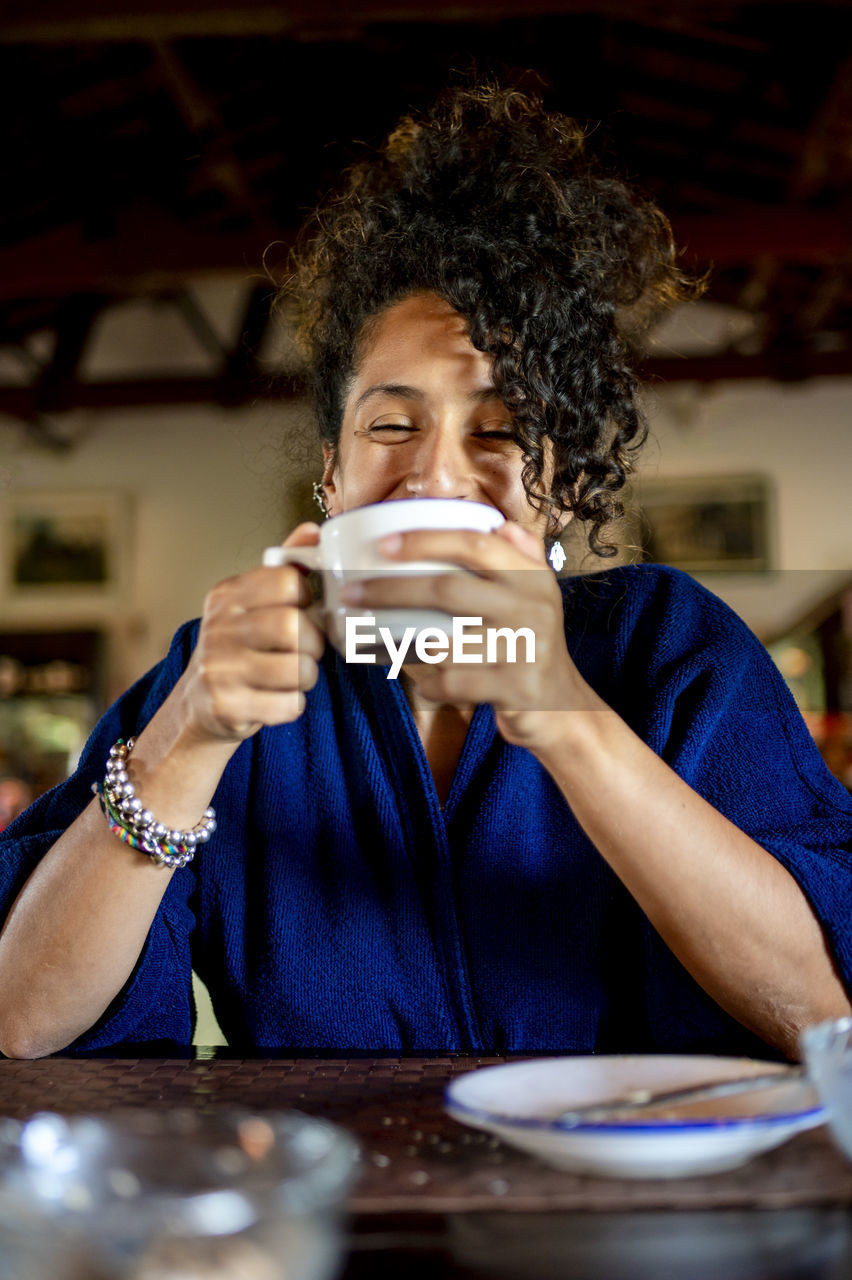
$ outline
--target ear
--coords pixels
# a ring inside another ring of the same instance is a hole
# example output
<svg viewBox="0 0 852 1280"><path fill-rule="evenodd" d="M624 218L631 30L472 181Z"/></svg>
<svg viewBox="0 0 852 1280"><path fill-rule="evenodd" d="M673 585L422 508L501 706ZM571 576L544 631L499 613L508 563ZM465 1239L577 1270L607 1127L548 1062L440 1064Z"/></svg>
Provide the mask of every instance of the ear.
<svg viewBox="0 0 852 1280"><path fill-rule="evenodd" d="M324 465L322 479L322 485L325 497L325 503L329 516L339 514L342 509L342 494L340 490L337 463L337 453L335 448L327 443L323 443L323 450Z"/></svg>

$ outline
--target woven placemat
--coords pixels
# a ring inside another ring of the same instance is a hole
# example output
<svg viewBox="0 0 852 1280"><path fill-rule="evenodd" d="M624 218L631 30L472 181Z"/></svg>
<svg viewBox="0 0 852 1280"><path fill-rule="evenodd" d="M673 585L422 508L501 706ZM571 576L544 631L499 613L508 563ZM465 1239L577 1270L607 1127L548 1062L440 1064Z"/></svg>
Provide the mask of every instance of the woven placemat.
<svg viewBox="0 0 852 1280"><path fill-rule="evenodd" d="M584 1210L759 1208L852 1204L852 1168L834 1147L824 1129L811 1131L731 1172L696 1178L647 1180L584 1177L555 1170L451 1119L443 1110L442 1093L450 1076L504 1059L448 1058L339 1060L265 1059L195 1061L151 1059L48 1059L31 1062L0 1061L0 1114L19 1119L45 1109L68 1114L96 1113L129 1106L181 1108L244 1107L261 1110L296 1109L340 1123L357 1137L363 1150L363 1171L349 1202L352 1210L359 1213Z"/></svg>

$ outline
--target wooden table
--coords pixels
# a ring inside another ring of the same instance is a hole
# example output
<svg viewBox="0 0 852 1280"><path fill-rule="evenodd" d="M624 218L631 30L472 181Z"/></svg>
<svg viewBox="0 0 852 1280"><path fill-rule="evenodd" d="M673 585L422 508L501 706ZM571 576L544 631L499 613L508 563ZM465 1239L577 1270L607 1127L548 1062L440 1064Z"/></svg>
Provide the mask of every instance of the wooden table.
<svg viewBox="0 0 852 1280"><path fill-rule="evenodd" d="M376 1280L403 1272L407 1280L441 1276L486 1280L574 1280L682 1280L793 1280L837 1280L852 1275L852 1166L839 1154L823 1129L812 1131L730 1173L687 1179L640 1181L583 1177L553 1170L451 1120L442 1109L443 1088L452 1075L504 1059L452 1057L414 1058L233 1058L200 1051L198 1058L54 1058L31 1062L0 1061L0 1114L20 1118L45 1109L71 1114L104 1112L123 1106L212 1108L233 1105L260 1110L293 1108L335 1121L355 1134L363 1150L363 1170L348 1202L351 1215L345 1280Z"/></svg>

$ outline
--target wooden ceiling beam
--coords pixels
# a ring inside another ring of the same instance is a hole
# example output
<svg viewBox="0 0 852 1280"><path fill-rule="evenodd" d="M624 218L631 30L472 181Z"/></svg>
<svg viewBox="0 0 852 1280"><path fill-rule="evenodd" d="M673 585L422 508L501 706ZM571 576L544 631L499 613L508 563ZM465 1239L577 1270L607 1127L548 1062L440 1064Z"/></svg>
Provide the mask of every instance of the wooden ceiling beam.
<svg viewBox="0 0 852 1280"><path fill-rule="evenodd" d="M216 404L233 407L269 398L285 400L295 398L304 391L301 381L290 379L284 382L271 377L251 378L230 378L226 376L170 376L159 378L105 380L94 382L78 382L65 389L63 402L52 401L51 412L75 409L108 410L131 407L139 408L172 405ZM38 418L40 408L33 387L0 386L0 413L25 422Z"/></svg>
<svg viewBox="0 0 852 1280"><path fill-rule="evenodd" d="M51 398L50 411L54 413L73 409L108 410L173 405L213 404L231 408L269 399L288 400L305 395L304 382L298 377L253 376L192 377L172 377L67 383ZM684 381L703 383L752 379L791 382L820 377L852 376L852 349L833 352L802 352L741 356L733 353L704 357L646 359L641 365L642 378L651 386ZM35 387L0 386L0 414L25 422L37 420L43 407Z"/></svg>
<svg viewBox="0 0 852 1280"><path fill-rule="evenodd" d="M281 234L280 229L255 223L242 232L202 232L158 214L157 210L147 210L121 219L117 234L106 241L87 241L79 225L71 225L0 250L0 300L39 298L61 298L73 293L102 293L111 297L147 296L178 287L201 275L240 271L246 279L264 275L264 261L272 267L284 261L293 239L292 233Z"/></svg>
<svg viewBox="0 0 852 1280"><path fill-rule="evenodd" d="M704 383L743 379L788 382L798 382L819 377L849 377L852 373L852 350L845 349L821 352L809 351L803 346L799 349L771 350L750 355L739 355L733 352L703 357L699 356L645 360L640 367L640 373L644 381L654 383L689 381Z"/></svg>
<svg viewBox="0 0 852 1280"><path fill-rule="evenodd" d="M669 26L676 32L733 22L744 7L766 7L765 0L497 0L353 0L289 0L288 4L260 3L237 4L232 0L151 0L78 0L71 9L65 0L47 0L34 10L20 1L5 5L0 43L72 43L168 40L186 38L266 35L283 37L338 38L368 24L385 23L461 24L556 15L593 15L611 19ZM833 0L841 8L847 0Z"/></svg>
<svg viewBox="0 0 852 1280"><path fill-rule="evenodd" d="M255 286L251 291L245 305L236 340L227 361L226 377L237 384L256 377L258 373L257 360L270 322L274 291L270 284Z"/></svg>
<svg viewBox="0 0 852 1280"><path fill-rule="evenodd" d="M747 264L760 259L773 258L790 265L814 265L849 260L852 255L849 211L812 209L791 204L786 206L761 208L755 205L709 215L686 215L673 218L673 228L676 242L686 258L697 263L723 267Z"/></svg>
<svg viewBox="0 0 852 1280"><path fill-rule="evenodd" d="M197 138L201 147L200 176L206 176L211 186L220 190L235 213L248 215L254 220L263 216L258 201L236 153L226 141L227 133L219 110L198 85L172 42L158 39L153 42L154 66L185 124L189 134Z"/></svg>
<svg viewBox="0 0 852 1280"><path fill-rule="evenodd" d="M798 165L788 181L787 188L790 198L803 201L814 197L831 181L848 180L852 167L852 55L848 55L836 68L833 81L827 88L822 104L814 115L801 141L801 152Z"/></svg>
<svg viewBox="0 0 852 1280"><path fill-rule="evenodd" d="M104 301L100 296L76 295L67 298L63 301L58 318L56 343L51 361L44 369L35 388L35 403L38 410L49 409L62 402L64 398L76 385L76 375L95 321L103 307Z"/></svg>
<svg viewBox="0 0 852 1280"><path fill-rule="evenodd" d="M239 232L203 233L150 211L122 220L116 236L104 241L85 241L80 227L72 225L0 250L0 301L63 297L78 293L99 293L110 297L146 296L182 285L203 274L242 272L245 278L265 278L264 263L274 272L285 261L295 233L256 223ZM674 236L688 264L724 268L770 259L789 265L820 265L848 261L852 255L848 220L843 211L811 210L791 206L763 211L752 206L738 213L678 217L674 222Z"/></svg>

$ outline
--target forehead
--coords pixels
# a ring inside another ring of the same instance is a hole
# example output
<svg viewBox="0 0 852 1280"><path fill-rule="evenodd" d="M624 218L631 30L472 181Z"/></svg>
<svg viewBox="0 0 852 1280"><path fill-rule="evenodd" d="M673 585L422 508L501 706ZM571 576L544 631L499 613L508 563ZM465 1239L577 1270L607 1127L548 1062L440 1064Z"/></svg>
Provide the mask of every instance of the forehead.
<svg viewBox="0 0 852 1280"><path fill-rule="evenodd" d="M416 370L422 376L428 376L430 368L442 377L454 377L477 386L492 386L491 358L475 349L469 340L466 321L448 302L431 293L418 293L395 303L370 324L362 342L350 389L357 394L367 384L378 381L403 380L398 376L406 369Z"/></svg>

